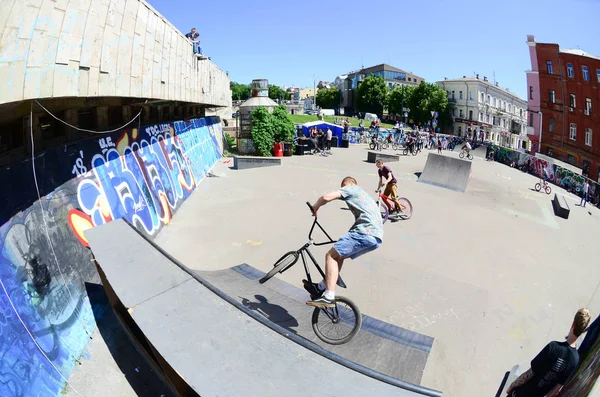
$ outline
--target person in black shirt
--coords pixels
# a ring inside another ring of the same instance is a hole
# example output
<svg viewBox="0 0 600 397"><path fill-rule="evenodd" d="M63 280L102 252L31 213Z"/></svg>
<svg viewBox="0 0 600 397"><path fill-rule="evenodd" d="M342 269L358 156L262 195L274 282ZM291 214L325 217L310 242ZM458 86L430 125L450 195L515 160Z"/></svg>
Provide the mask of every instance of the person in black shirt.
<svg viewBox="0 0 600 397"><path fill-rule="evenodd" d="M566 342L550 342L531 362L531 368L516 379L507 390L508 397L552 397L556 396L567 382L573 375L578 366L579 360L579 356L575 347L577 339L587 329L590 319L589 309L583 308L577 311L570 329Z"/></svg>

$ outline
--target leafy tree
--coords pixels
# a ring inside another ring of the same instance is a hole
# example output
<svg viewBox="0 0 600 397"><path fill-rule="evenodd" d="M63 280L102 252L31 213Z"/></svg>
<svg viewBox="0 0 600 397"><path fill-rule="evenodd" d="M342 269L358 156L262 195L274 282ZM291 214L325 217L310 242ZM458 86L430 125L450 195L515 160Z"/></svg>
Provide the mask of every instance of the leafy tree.
<svg viewBox="0 0 600 397"><path fill-rule="evenodd" d="M295 133L295 125L291 118L285 105L280 105L274 108L272 115L272 119L274 134L274 142L284 142L289 143L293 142L294 137Z"/></svg>
<svg viewBox="0 0 600 397"><path fill-rule="evenodd" d="M230 82L230 88L232 92L232 100L245 100L249 98L251 94L251 90L249 85L240 84L235 82Z"/></svg>
<svg viewBox="0 0 600 397"><path fill-rule="evenodd" d="M252 128L251 132L254 146L260 156L270 156L272 152L274 141L274 126L272 114L263 106L260 106L250 112Z"/></svg>
<svg viewBox="0 0 600 397"><path fill-rule="evenodd" d="M291 99L291 93L289 93L280 88L279 86L275 85L269 85L268 95L271 99L275 100L284 99L282 100L287 100Z"/></svg>
<svg viewBox="0 0 600 397"><path fill-rule="evenodd" d="M316 96L316 104L321 107L325 109L332 109L339 108L340 104L340 92L337 88L333 87L329 89L322 88L318 90Z"/></svg>
<svg viewBox="0 0 600 397"><path fill-rule="evenodd" d="M374 113L380 115L382 114L384 108L387 104L388 89L382 76L372 75L368 75L359 85L357 91L357 109L361 112L365 112Z"/></svg>
<svg viewBox="0 0 600 397"><path fill-rule="evenodd" d="M410 118L417 124L426 124L432 119L431 112L433 111L438 112L439 115L447 115L448 111L448 104L447 93L441 88L435 84L432 84L422 81L418 86L413 89L411 94L405 102L405 106L410 108Z"/></svg>
<svg viewBox="0 0 600 397"><path fill-rule="evenodd" d="M390 115L403 115L403 106L408 108L409 99L413 91L413 86L406 86L404 87L396 87L391 91L389 95L387 108Z"/></svg>

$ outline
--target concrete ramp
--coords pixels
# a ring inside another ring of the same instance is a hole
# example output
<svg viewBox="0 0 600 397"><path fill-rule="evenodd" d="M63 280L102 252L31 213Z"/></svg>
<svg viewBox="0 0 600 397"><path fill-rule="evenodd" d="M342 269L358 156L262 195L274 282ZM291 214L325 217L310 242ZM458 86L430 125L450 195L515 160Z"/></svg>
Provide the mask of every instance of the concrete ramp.
<svg viewBox="0 0 600 397"><path fill-rule="evenodd" d="M285 328L234 299L198 274L188 269L139 233L124 220L118 220L90 230L85 233L95 257L103 283L113 308L150 359L182 396L298 396L315 395L366 396L442 396L440 392L399 380L333 353ZM416 339L412 341L415 350L427 350L428 339ZM410 366L414 355L401 355L394 358L403 365ZM224 283L234 271L228 270L214 275L215 280L225 276ZM373 350L370 355L377 356L380 352Z"/></svg>
<svg viewBox="0 0 600 397"><path fill-rule="evenodd" d="M429 153L424 169L417 181L460 192L465 192L471 177L471 170L472 162L446 155L442 155L433 153Z"/></svg>

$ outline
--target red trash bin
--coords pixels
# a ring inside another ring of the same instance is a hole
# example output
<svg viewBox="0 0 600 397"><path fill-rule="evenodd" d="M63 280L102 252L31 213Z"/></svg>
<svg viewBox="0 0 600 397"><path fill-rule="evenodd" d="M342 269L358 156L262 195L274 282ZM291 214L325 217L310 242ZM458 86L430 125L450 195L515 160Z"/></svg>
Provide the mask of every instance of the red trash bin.
<svg viewBox="0 0 600 397"><path fill-rule="evenodd" d="M284 144L275 142L274 145L273 152L275 157L283 157L283 145Z"/></svg>

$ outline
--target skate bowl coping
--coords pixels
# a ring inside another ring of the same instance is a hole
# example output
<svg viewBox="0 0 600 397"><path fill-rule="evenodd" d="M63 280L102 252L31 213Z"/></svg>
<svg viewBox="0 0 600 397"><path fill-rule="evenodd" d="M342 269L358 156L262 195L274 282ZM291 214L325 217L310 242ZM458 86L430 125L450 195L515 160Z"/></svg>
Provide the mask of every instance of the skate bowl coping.
<svg viewBox="0 0 600 397"><path fill-rule="evenodd" d="M179 262L122 218L86 231L104 286L114 309L134 331L132 336L151 348L147 356L156 361L154 365L181 395L225 396L300 396L322 393L323 385L336 378L336 394L347 396L362 396L366 395L411 397L422 396L442 397L441 392L398 380L345 359L285 329L246 307Z"/></svg>
<svg viewBox="0 0 600 397"><path fill-rule="evenodd" d="M470 182L472 162L441 154L429 153L424 169L417 181L459 192L465 192Z"/></svg>

